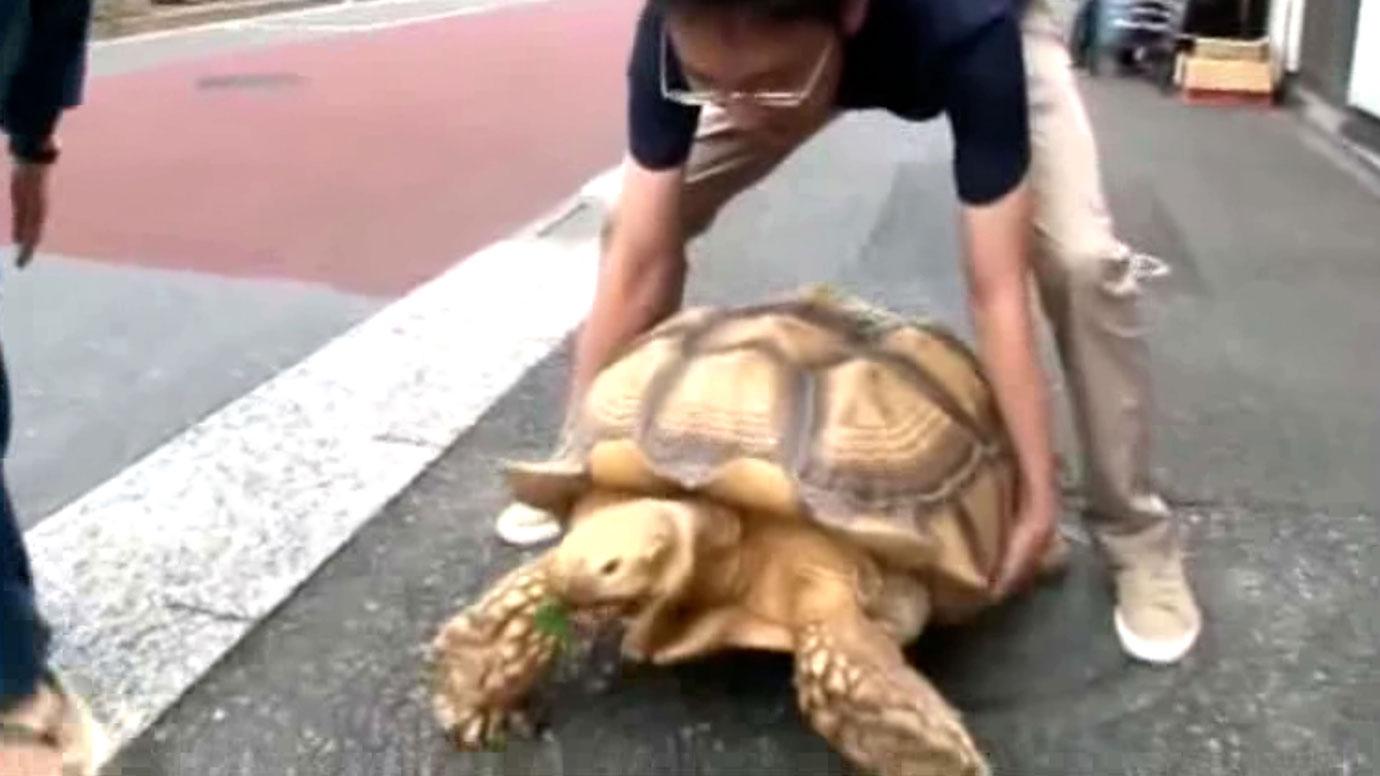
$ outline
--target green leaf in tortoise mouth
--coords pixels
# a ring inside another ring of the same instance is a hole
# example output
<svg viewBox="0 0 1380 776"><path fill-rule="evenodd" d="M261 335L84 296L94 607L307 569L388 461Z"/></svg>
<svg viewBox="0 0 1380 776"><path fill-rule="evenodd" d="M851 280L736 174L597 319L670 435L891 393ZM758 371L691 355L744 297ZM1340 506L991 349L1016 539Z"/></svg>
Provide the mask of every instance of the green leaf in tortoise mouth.
<svg viewBox="0 0 1380 776"><path fill-rule="evenodd" d="M559 648L563 649L569 645L572 637L572 632L569 614L564 604L556 599L550 598L542 602L534 614L534 624L539 632L555 639Z"/></svg>

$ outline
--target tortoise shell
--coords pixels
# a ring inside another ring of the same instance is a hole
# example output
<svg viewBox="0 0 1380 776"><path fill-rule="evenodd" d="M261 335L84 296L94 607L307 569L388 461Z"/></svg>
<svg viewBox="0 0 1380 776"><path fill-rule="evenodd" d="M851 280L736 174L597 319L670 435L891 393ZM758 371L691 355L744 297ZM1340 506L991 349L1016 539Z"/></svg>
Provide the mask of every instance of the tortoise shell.
<svg viewBox="0 0 1380 776"><path fill-rule="evenodd" d="M696 491L735 505L754 519L807 520L868 550L886 566L922 575L937 594L936 612L986 600L1016 503L1016 463L991 390L972 351L948 329L817 290L754 306L689 309L676 314L631 343L593 381L567 425L560 465L510 466L508 479L518 500L563 514L577 494L592 487L667 496Z"/></svg>

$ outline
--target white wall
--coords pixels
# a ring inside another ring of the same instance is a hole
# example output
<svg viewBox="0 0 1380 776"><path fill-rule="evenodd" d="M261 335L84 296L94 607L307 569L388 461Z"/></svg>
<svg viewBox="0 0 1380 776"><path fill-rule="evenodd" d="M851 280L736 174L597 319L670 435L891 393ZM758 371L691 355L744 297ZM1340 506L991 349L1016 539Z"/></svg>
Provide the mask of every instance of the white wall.
<svg viewBox="0 0 1380 776"><path fill-rule="evenodd" d="M1349 100L1350 104L1380 118L1380 0L1361 0L1353 58L1350 74Z"/></svg>
<svg viewBox="0 0 1380 776"><path fill-rule="evenodd" d="M1303 11L1307 0L1272 0L1268 16L1267 33L1272 53L1275 58L1276 79L1284 72L1292 73L1297 72L1304 19Z"/></svg>

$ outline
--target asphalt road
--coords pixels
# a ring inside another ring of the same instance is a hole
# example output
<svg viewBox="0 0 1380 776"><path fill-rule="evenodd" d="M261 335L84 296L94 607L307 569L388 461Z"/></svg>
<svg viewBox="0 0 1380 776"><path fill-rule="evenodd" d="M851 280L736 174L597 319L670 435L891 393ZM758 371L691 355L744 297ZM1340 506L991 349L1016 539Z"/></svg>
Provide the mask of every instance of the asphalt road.
<svg viewBox="0 0 1380 776"><path fill-rule="evenodd" d="M626 3L481 3L474 0L384 0L366 5L328 8L98 44L93 50L86 104L66 117L62 130L66 154L55 183L53 214L44 250L24 273L4 267L0 323L14 395L14 439L6 467L23 525L31 527L200 420L275 375L463 257L549 211L585 180L617 162L622 45L634 9Z"/></svg>
<svg viewBox="0 0 1380 776"><path fill-rule="evenodd" d="M1377 191L1331 163L1286 113L1184 107L1132 82L1100 81L1088 85L1113 203L1125 239L1168 262L1174 272L1156 284L1150 309L1159 405L1156 469L1183 522L1208 626L1198 650L1182 666L1160 671L1130 664L1120 655L1109 625L1109 595L1095 560L1079 542L1069 577L971 627L929 634L911 655L964 712L1001 773L1019 776L1290 776L1375 773L1380 767L1373 722L1380 717L1380 569L1375 554L1380 495L1380 363L1373 358L1380 333ZM493 539L490 521L505 499L494 467L498 458L543 454L553 435L567 354L561 350L534 371L115 762L111 774L802 774L844 774L840 761L799 721L784 660L740 654L671 671L613 666L606 651L567 664L543 693L551 727L536 741L514 740L504 752L464 757L451 751L432 724L421 683L420 649L441 622L522 556ZM694 252L693 300L745 301L807 281L827 281L904 309L940 315L964 330L945 132L940 125L909 131L878 116L858 116L827 131L765 184L740 198ZM573 235L591 235L595 218L566 225Z"/></svg>

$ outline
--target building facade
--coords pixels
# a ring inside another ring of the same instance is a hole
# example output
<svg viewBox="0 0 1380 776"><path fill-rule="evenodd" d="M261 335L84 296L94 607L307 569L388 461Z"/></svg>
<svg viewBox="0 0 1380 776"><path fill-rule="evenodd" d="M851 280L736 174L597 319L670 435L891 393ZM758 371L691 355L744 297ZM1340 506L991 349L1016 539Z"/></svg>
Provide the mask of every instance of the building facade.
<svg viewBox="0 0 1380 776"><path fill-rule="evenodd" d="M1380 154L1380 0L1274 0L1270 12L1269 32L1275 51L1279 54L1289 90L1306 101L1322 104L1332 117L1328 124L1346 139L1375 154Z"/></svg>

